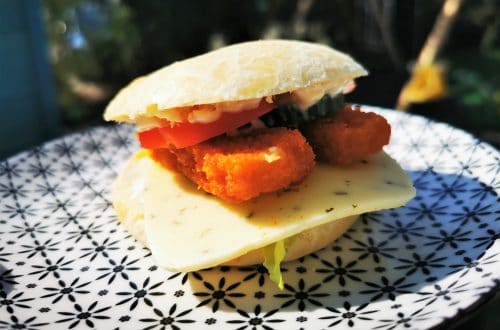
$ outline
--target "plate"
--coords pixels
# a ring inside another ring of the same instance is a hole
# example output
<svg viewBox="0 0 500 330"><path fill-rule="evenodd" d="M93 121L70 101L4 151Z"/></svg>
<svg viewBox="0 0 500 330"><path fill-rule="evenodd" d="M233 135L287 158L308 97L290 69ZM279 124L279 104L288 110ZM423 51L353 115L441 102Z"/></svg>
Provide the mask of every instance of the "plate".
<svg viewBox="0 0 500 330"><path fill-rule="evenodd" d="M60 329L75 328L122 329L279 329L320 328L427 329L461 316L462 311L480 302L497 289L500 278L500 229L498 196L500 163L499 154L494 148L455 128L420 117L369 107L364 108L383 114L392 123L393 133L390 145L386 149L410 174L418 191L417 197L404 207L366 214L334 244L316 253L283 265L286 287L281 291L268 279L262 266L244 267L221 267L190 273L172 273L157 267L148 250L132 239L117 221L109 199L113 180L119 168L137 147L132 126L99 127L53 141L0 162L0 328Z"/></svg>

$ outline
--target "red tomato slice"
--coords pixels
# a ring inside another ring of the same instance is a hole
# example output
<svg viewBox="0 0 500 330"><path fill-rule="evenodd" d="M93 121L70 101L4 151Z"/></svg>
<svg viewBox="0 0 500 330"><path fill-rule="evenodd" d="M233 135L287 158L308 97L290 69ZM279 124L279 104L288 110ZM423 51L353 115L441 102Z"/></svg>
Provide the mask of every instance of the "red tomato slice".
<svg viewBox="0 0 500 330"><path fill-rule="evenodd" d="M274 108L275 104L270 104L263 100L257 108L234 113L230 112L223 112L220 117L216 121L208 123L191 123L187 122L173 123L169 122L164 126L138 133L138 138L143 148L154 149L163 148L172 143L177 148L187 147L204 141L216 136L232 130L244 125L259 117Z"/></svg>

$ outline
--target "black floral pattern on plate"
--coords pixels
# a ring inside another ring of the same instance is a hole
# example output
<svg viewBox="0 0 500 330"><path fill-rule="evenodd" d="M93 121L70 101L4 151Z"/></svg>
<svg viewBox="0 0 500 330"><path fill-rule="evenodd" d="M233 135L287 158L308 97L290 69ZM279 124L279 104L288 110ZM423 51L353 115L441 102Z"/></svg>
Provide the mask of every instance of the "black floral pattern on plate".
<svg viewBox="0 0 500 330"><path fill-rule="evenodd" d="M209 327L216 329L331 328L425 329L439 324L481 300L484 294L498 289L500 256L499 190L500 158L498 151L467 134L449 126L406 114L374 109L383 113L393 125L393 137L387 150L410 174L418 191L416 198L405 207L366 214L333 245L297 261L282 265L286 286L282 292L269 279L265 267L221 267L189 273L171 273L157 266L153 257L121 227L111 206L110 195L113 180L122 165L137 147L132 127L126 125L91 129L50 142L0 162L0 328L50 329L93 328L175 329Z"/></svg>

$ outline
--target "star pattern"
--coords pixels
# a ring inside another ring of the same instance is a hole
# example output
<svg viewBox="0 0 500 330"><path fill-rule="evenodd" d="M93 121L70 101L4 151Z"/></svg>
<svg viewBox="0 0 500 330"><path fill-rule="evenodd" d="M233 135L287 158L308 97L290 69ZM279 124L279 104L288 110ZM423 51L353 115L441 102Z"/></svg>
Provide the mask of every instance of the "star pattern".
<svg viewBox="0 0 500 330"><path fill-rule="evenodd" d="M22 238L26 235L29 235L33 237L33 238L36 237L36 234L46 234L47 232L48 225L43 225L42 221L37 223L33 225L26 223L25 226L13 225L14 230L9 231L10 234L17 234L16 239L18 239Z"/></svg>
<svg viewBox="0 0 500 330"><path fill-rule="evenodd" d="M438 284L434 284L433 289L435 291L421 291L417 293L424 297L414 301L417 303L425 301L427 306L433 303L438 299L442 299L446 301L451 301L454 296L461 293L466 291L469 283L458 284L460 281L455 281L443 288Z"/></svg>
<svg viewBox="0 0 500 330"><path fill-rule="evenodd" d="M0 289L0 311L4 310L8 313L12 314L15 310L20 308L23 309L29 309L32 307L28 303L36 298L27 298L23 297L25 292L20 292L8 294L8 293Z"/></svg>
<svg viewBox="0 0 500 330"><path fill-rule="evenodd" d="M470 136L451 127L406 114L383 112L393 125L393 138L386 151L407 169L417 188L417 197L406 206L362 215L361 219L333 245L293 262L281 265L286 287L281 291L268 278L267 270L261 265L242 267L220 267L188 273L167 271L159 267L151 253L121 228L114 212L110 198L113 180L125 160L137 149L133 127L127 125L89 129L40 146L0 162L0 329L37 329L100 328L167 329L202 328L225 329L328 328L374 328L379 329L432 328L479 301L499 285L500 245L500 210L498 201L500 165L498 151Z"/></svg>
<svg viewBox="0 0 500 330"><path fill-rule="evenodd" d="M35 268L36 270L29 273L29 275L39 275L38 280L42 280L50 274L52 274L55 278L59 279L61 275L59 274L63 271L70 271L74 269L70 266L75 260L65 260L65 257L61 257L54 262L51 261L51 259L45 259L43 264L38 264L32 265L32 268Z"/></svg>
<svg viewBox="0 0 500 330"><path fill-rule="evenodd" d="M174 330L182 329L180 327L181 323L182 324L194 323L196 321L184 317L188 315L192 310L192 309L185 310L181 312L176 313L177 309L177 305L173 304L170 308L166 314L159 309L155 308L153 310L155 316L150 318L144 318L140 319L141 322L145 322L151 324L151 325L144 327L143 330L155 329L156 328L163 330L168 327Z"/></svg>
<svg viewBox="0 0 500 330"><path fill-rule="evenodd" d="M46 322L38 322L36 321L37 317L36 316L30 317L26 319L23 321L19 320L15 315L11 315L10 320L6 321L4 321L0 320L0 329L20 329L33 330L42 329L40 328L46 326L50 323Z"/></svg>
<svg viewBox="0 0 500 330"><path fill-rule="evenodd" d="M75 296L82 294L87 294L91 292L82 288L89 286L90 282L83 283L79 283L81 279L78 277L68 284L62 280L58 280L58 287L49 287L43 288L50 293L41 296L41 298L53 297L55 299L50 303L55 304L65 296L70 302L74 303L76 300Z"/></svg>
<svg viewBox="0 0 500 330"><path fill-rule="evenodd" d="M375 310L365 310L369 305L368 303L362 304L356 307L351 306L351 305L347 300L343 304L343 308L336 308L328 306L326 308L330 313L330 315L326 316L319 317L319 319L324 320L330 320L331 323L326 326L329 327L341 326L345 324L350 327L357 326L361 328L361 324L363 324L363 321L368 321L373 320L369 315L378 312Z"/></svg>
<svg viewBox="0 0 500 330"><path fill-rule="evenodd" d="M265 284L266 280L268 277L268 272L266 268L261 264L257 265L256 265L244 267L240 267L239 270L247 273L249 274L244 277L243 281L247 281L256 278L258 279L259 286L261 286L261 287Z"/></svg>
<svg viewBox="0 0 500 330"><path fill-rule="evenodd" d="M407 328L411 328L412 321L421 321L426 320L430 317L427 315L433 312L423 312L423 309L419 309L417 310L406 314L402 312L398 312L394 318L388 319L383 319L379 321L383 324L373 328L376 329L383 329L390 330L403 326L401 327Z"/></svg>
<svg viewBox="0 0 500 330"><path fill-rule="evenodd" d="M380 277L380 282L364 282L368 286L372 288L370 289L360 291L360 293L365 294L374 294L369 301L375 301L383 297L389 298L389 299L394 301L396 297L396 294L410 293L409 288L416 284L414 283L407 283L406 277L402 277L394 281L390 281L389 279L384 276Z"/></svg>
<svg viewBox="0 0 500 330"><path fill-rule="evenodd" d="M359 252L358 260L362 260L370 256L371 256L374 262L379 263L382 257L389 258L393 258L392 253L398 248L387 246L389 243L388 239L387 241L376 242L372 237L368 237L368 242L364 242L360 240L353 240L357 246L349 250Z"/></svg>
<svg viewBox="0 0 500 330"><path fill-rule="evenodd" d="M396 238L401 237L404 241L409 242L413 238L417 238L422 236L422 231L426 228L417 221L414 221L407 223L401 221L398 219L391 223L382 223L383 229L379 229L381 233L389 234L388 241L392 240Z"/></svg>
<svg viewBox="0 0 500 330"><path fill-rule="evenodd" d="M118 263L112 259L108 259L110 266L97 268L98 271L104 272L105 273L97 277L97 281L98 280L108 277L108 284L112 283L118 275L124 280L128 280L129 278L128 272L132 271L136 271L140 269L139 267L135 265L140 259L128 260L128 256L124 256Z"/></svg>
<svg viewBox="0 0 500 330"><path fill-rule="evenodd" d="M262 327L264 329L269 330L273 329L272 326L275 323L280 323L285 321L284 319L274 318L273 315L277 313L279 309L275 309L267 312L262 312L262 309L260 305L256 305L254 309L253 313L249 313L243 310L238 309L237 312L240 315L241 319L230 320L226 322L230 324L235 324L239 326L238 329L257 329Z"/></svg>
<svg viewBox="0 0 500 330"><path fill-rule="evenodd" d="M440 250L444 247L448 246L454 249L457 249L460 242L464 242L470 240L469 235L472 231L465 231L462 227L458 227L450 232L448 232L445 230L439 230L438 235L431 235L427 236L428 242L424 244L427 246L434 246L436 250Z"/></svg>
<svg viewBox="0 0 500 330"><path fill-rule="evenodd" d="M324 267L316 270L317 273L328 274L323 280L323 282L328 282L337 278L339 285L344 286L346 285L346 279L357 281L361 281L359 274L367 272L365 269L356 269L357 260L351 261L344 265L342 259L338 255L335 259L335 263L331 263L330 261L326 260L320 260Z"/></svg>
<svg viewBox="0 0 500 330"><path fill-rule="evenodd" d="M193 292L194 296L201 297L199 298L204 299L195 307L200 307L212 303L212 311L215 313L219 308L221 303L228 307L233 308L237 308L232 298L241 298L245 296L245 293L234 291L239 287L241 283L239 282L234 283L226 287L226 281L224 277L222 277L216 286L206 281L203 282L203 285L207 291L197 292Z"/></svg>
<svg viewBox="0 0 500 330"><path fill-rule="evenodd" d="M95 328L95 322L98 320L103 320L111 318L103 313L111 308L111 306L103 307L97 307L98 303L99 302L95 301L86 308L83 307L79 304L73 304L73 311L58 312L63 318L56 321L56 323L68 323L68 328L72 329L81 324L79 323L85 324L86 327L91 328Z"/></svg>
<svg viewBox="0 0 500 330"><path fill-rule="evenodd" d="M490 214L491 214L490 209L492 205L483 206L479 203L476 203L473 207L463 206L459 212L455 212L450 214L455 217L449 222L455 223L453 222L459 222L461 227L462 226L466 225L469 221L473 221L481 225L481 219Z"/></svg>
<svg viewBox="0 0 500 330"><path fill-rule="evenodd" d="M59 242L52 242L52 237L44 242L40 242L36 239L34 240L34 244L32 245L21 245L24 249L19 251L20 254L26 254L28 259L29 259L38 254L39 254L43 257L47 257L47 253L49 253L52 251L58 251L57 245L61 243Z"/></svg>
<svg viewBox="0 0 500 330"><path fill-rule="evenodd" d="M125 303L131 302L130 306L130 310L134 310L136 308L140 301L142 301L149 306L153 306L153 302L150 298L157 296L161 296L166 293L159 291L153 291L163 284L163 282L159 282L154 284L150 284L150 276L143 282L141 287L137 286L134 282L129 282L129 285L132 291L119 292L116 294L125 297L125 298L117 303L117 305L127 304Z"/></svg>
<svg viewBox="0 0 500 330"><path fill-rule="evenodd" d="M430 275L433 268L440 268L444 267L443 261L447 259L447 257L441 256L436 256L436 252L432 252L432 253L422 256L417 253L413 253L411 256L411 259L401 258L397 258L403 264L394 268L395 269L402 269L407 270L406 276L412 275L416 272L420 271L423 275Z"/></svg>
<svg viewBox="0 0 500 330"><path fill-rule="evenodd" d="M407 207L409 211L405 214L412 217L416 220L419 221L423 219L428 219L434 222L439 216L447 215L445 210L449 207L446 205L439 205L439 202L436 202L429 205L421 202L418 206L409 206Z"/></svg>
<svg viewBox="0 0 500 330"><path fill-rule="evenodd" d="M315 284L307 288L305 282L301 277L296 287L289 284L285 284L284 288L285 288L286 293L279 293L274 295L275 297L286 300L280 307L283 308L297 304L296 305L299 311L304 311L306 307L311 305L316 306L321 306L323 305L319 299L329 296L329 293L318 291L321 287L320 283Z"/></svg>

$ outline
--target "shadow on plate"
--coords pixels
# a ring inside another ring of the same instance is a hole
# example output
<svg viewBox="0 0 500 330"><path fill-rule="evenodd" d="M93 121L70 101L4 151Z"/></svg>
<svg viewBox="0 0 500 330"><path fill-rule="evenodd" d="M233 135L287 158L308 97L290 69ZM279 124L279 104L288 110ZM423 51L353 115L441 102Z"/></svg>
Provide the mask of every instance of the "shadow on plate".
<svg viewBox="0 0 500 330"><path fill-rule="evenodd" d="M419 298L412 297L410 301L428 304L439 297L439 284L444 285L442 280L450 276L460 279L452 287L448 287L449 294L459 294L471 284L466 275L483 272L481 265L497 262L496 254L485 257L486 252L498 237L499 230L497 193L488 185L468 176L437 173L431 170L410 173L417 189L417 197L404 207L365 214L355 225L329 247L300 259L281 265L286 286L282 291L268 278L266 270L262 265L243 267L233 267L221 266L188 274L193 294L199 301L197 307L209 308L213 311L222 310L235 310L271 312L275 310L286 311L310 311L326 307L332 314L351 311L369 318L369 314L375 312L373 302L382 302L395 309L408 300L408 293L417 293ZM482 277L493 275L485 272Z"/></svg>
<svg viewBox="0 0 500 330"><path fill-rule="evenodd" d="M0 291L1 291L7 295L14 289L14 285L18 283L12 279L18 276L12 276L12 270L7 270L4 266L0 264Z"/></svg>

